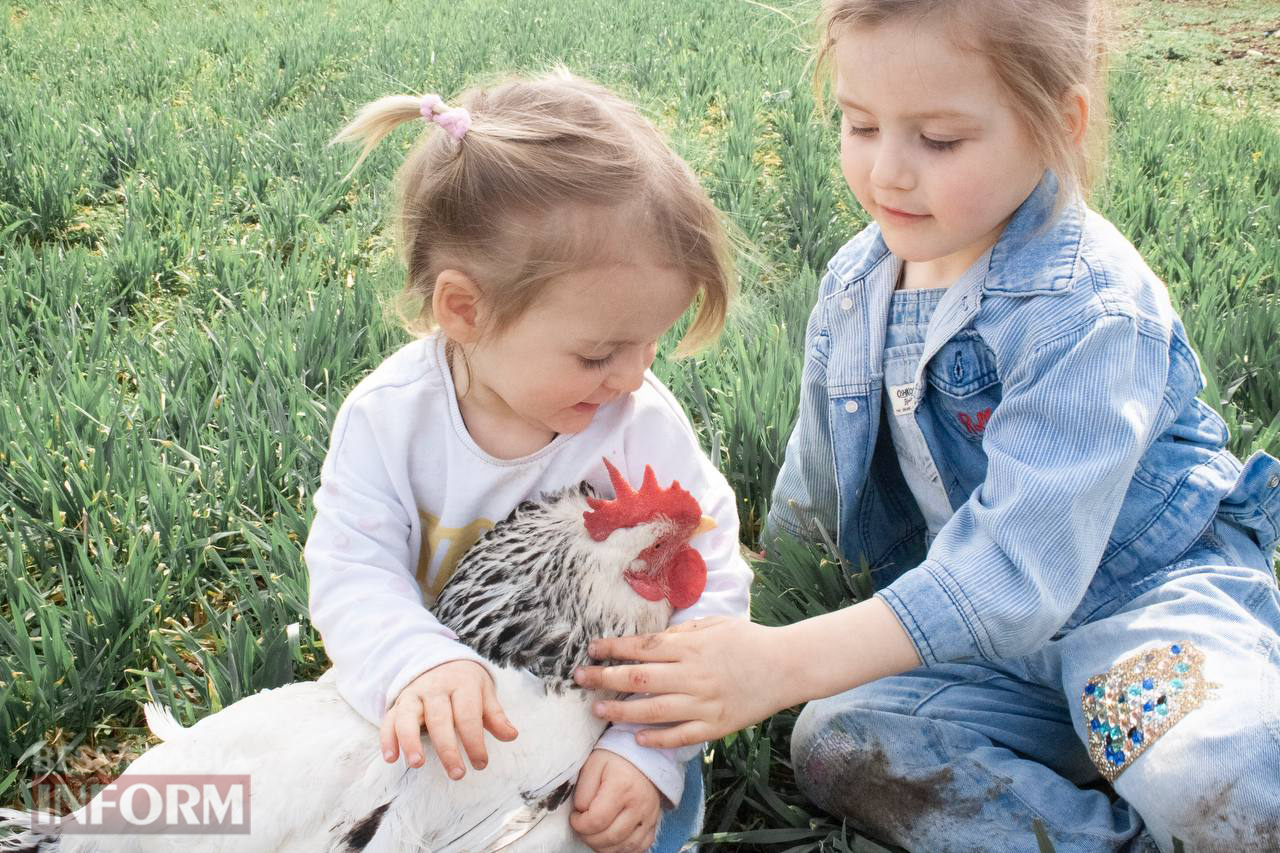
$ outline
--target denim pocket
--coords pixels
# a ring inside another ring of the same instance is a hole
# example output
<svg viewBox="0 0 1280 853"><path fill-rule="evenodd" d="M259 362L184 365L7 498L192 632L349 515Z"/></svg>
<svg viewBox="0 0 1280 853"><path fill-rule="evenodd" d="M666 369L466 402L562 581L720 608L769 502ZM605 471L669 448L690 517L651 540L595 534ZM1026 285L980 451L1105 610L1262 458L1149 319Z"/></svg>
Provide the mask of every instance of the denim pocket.
<svg viewBox="0 0 1280 853"><path fill-rule="evenodd" d="M999 381L994 354L977 333L971 330L963 330L941 347L930 360L926 371L929 384L949 398L964 399L981 392Z"/></svg>
<svg viewBox="0 0 1280 853"><path fill-rule="evenodd" d="M1252 536L1269 560L1275 557L1273 553L1280 539L1280 461L1262 451L1257 451L1246 460L1241 473L1234 487L1223 499L1217 510L1220 514L1249 529Z"/></svg>
<svg viewBox="0 0 1280 853"><path fill-rule="evenodd" d="M929 388L929 404L932 416L942 427L942 432L933 436L944 444L957 440L964 446L981 444L987 423L1002 397L1002 389L996 369L994 356L979 336L966 330L944 345L929 363L926 369Z"/></svg>

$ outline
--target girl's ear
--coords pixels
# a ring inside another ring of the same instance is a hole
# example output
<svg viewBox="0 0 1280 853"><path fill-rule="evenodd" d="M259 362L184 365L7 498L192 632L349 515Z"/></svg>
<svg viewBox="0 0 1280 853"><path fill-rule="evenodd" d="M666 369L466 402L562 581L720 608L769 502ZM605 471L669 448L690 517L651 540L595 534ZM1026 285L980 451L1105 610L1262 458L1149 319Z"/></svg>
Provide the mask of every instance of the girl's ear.
<svg viewBox="0 0 1280 853"><path fill-rule="evenodd" d="M438 275L432 297L432 315L446 337L460 344L473 344L479 340L483 321L482 310L482 294L479 288L469 276L457 269L445 269Z"/></svg>
<svg viewBox="0 0 1280 853"><path fill-rule="evenodd" d="M1066 92L1063 99L1064 124L1074 145L1082 144L1087 130L1090 112L1090 98L1088 88L1082 84L1074 84Z"/></svg>

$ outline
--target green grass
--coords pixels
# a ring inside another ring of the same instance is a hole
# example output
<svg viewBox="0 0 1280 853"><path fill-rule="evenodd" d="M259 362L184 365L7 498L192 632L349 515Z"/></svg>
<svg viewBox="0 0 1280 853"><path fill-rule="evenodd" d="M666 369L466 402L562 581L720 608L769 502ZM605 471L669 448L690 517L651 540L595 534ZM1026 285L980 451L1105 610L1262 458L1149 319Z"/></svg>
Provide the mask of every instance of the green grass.
<svg viewBox="0 0 1280 853"><path fill-rule="evenodd" d="M618 88L662 125L761 256L745 270L743 303L720 348L686 363L658 362L740 495L745 540L754 543L796 408L803 326L825 258L865 222L838 175L835 130L812 121L801 28L755 4L722 0L571 1L522 3L520 15L479 0L407 5L393 2L159 4L87 2L10 3L0 14L0 448L0 802L21 803L24 779L41 767L143 742L139 700L158 695L187 723L257 689L321 673L324 651L308 620L301 550L331 422L347 390L405 338L382 307L402 278L387 229L391 175L413 134L400 130L345 184L353 152L323 145L361 103L388 92L456 91L467 79L499 69L543 69L557 61ZM1179 91L1134 47L1114 78L1111 169L1095 200L1168 282L1211 381L1204 397L1227 418L1235 452L1280 451L1280 139L1265 107L1266 83L1221 104ZM876 850L806 804L795 791L785 757L791 712L715 745L708 827L732 848ZM786 553L759 571L756 618L777 624L838 605L866 591L817 554Z"/></svg>

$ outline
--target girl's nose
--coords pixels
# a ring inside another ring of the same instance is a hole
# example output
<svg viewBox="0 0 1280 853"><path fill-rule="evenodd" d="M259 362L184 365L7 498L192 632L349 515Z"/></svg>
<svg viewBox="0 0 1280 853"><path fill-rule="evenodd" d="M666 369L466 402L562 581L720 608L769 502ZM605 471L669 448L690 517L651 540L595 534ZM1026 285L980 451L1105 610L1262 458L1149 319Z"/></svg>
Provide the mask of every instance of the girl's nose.
<svg viewBox="0 0 1280 853"><path fill-rule="evenodd" d="M870 175L871 182L878 188L908 190L914 188L914 176L907 158L899 147L891 142L882 142L877 147Z"/></svg>
<svg viewBox="0 0 1280 853"><path fill-rule="evenodd" d="M637 390L643 385L645 372L651 364L654 358L655 346L629 348L629 352L616 360L616 367L610 372L605 384L612 390L623 393L631 393Z"/></svg>

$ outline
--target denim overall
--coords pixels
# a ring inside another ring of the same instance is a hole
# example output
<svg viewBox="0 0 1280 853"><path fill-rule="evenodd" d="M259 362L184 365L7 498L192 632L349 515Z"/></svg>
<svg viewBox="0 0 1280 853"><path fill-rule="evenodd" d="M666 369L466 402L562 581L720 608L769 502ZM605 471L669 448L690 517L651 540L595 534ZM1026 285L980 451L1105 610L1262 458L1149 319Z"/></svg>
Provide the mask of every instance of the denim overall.
<svg viewBox="0 0 1280 853"><path fill-rule="evenodd" d="M879 595L895 611L926 665L807 705L793 730L792 757L797 780L810 799L872 835L916 851L1035 851L1039 827L1059 851L1172 850L1175 836L1187 850L1280 850L1280 596L1270 564L1280 526L1280 463L1261 453L1242 463L1225 450L1225 427L1195 395L1203 386L1197 363L1162 287L1115 228L1079 205L1049 220L1056 183L1047 174L977 270L941 293L893 293L900 265L872 225L833 259L808 328L800 414L775 491L767 531L817 539L811 527L825 525L852 566L869 562ZM933 510L944 495L951 514L938 528ZM900 443L925 465L900 464Z"/></svg>
<svg viewBox="0 0 1280 853"><path fill-rule="evenodd" d="M701 833L705 808L705 798L702 774L702 756L698 755L686 763L684 789L680 805L662 816L652 853L675 853L698 850L698 846L690 843L690 839Z"/></svg>

